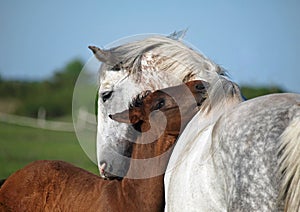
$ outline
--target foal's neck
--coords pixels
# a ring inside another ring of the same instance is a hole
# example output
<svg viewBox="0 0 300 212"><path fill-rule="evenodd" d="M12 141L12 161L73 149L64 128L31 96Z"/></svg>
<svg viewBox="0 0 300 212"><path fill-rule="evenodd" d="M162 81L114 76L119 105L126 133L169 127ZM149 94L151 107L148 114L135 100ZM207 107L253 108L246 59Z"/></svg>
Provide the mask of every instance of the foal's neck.
<svg viewBox="0 0 300 212"><path fill-rule="evenodd" d="M135 159L143 159L152 158L160 155L166 152L174 143L178 136L179 132L177 134L170 134L166 132L164 132L164 134L160 136L160 138L152 142L151 141L147 141L147 137L146 139L142 138L139 140L143 140L143 143L138 142L134 144L132 154L132 158Z"/></svg>
<svg viewBox="0 0 300 212"><path fill-rule="evenodd" d="M143 144L136 142L133 147L132 158L131 162L126 178L122 181L124 190L127 194L127 196L134 196L135 199L133 201L139 202L139 207L144 209L146 211L163 211L165 202L164 201L164 174L172 151L173 145L178 136L173 134L171 135L165 132L160 138L151 143Z"/></svg>
<svg viewBox="0 0 300 212"><path fill-rule="evenodd" d="M179 134L179 131L171 134L172 133L164 132L160 137L160 138L154 141L149 141L146 139L152 136L143 137L143 135L138 138L137 142L133 144L133 149L129 169L126 175L126 178L131 179L141 179L150 178L156 176L163 176L173 149L173 146Z"/></svg>

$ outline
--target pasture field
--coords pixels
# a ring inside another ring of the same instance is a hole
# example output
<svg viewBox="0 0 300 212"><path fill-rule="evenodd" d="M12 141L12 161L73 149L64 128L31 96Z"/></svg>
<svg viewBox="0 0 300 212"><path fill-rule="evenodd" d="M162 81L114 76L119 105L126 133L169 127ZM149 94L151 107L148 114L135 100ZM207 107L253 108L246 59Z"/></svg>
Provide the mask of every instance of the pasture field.
<svg viewBox="0 0 300 212"><path fill-rule="evenodd" d="M90 161L81 148L74 133L68 132L60 132L38 129L27 127L13 125L0 122L0 179L6 178L13 173L31 162L37 160L62 160L71 163L76 166L80 167L97 174L97 167L94 163Z"/></svg>

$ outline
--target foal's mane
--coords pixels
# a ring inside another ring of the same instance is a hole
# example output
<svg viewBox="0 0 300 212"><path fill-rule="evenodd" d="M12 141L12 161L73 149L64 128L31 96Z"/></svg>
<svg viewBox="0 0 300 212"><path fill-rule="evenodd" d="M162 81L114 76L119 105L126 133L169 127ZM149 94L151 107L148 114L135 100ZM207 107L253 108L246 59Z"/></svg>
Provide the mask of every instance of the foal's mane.
<svg viewBox="0 0 300 212"><path fill-rule="evenodd" d="M139 94L135 97L134 97L129 105L130 110L131 109L135 107L139 107L143 106L143 100L152 92L148 90L146 91L145 91Z"/></svg>

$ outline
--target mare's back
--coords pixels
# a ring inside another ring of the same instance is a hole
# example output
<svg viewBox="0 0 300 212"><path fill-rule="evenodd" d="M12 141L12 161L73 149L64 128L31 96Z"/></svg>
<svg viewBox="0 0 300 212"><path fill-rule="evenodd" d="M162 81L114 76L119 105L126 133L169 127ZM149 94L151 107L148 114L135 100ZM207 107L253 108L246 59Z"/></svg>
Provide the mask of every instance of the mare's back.
<svg viewBox="0 0 300 212"><path fill-rule="evenodd" d="M229 189L231 200L229 204L231 210L238 210L241 205L249 205L249 209L258 203L262 206L266 206L270 208L277 204L277 200L279 189L280 176L278 173L278 152L280 136L293 118L300 115L300 95L294 94L272 94L243 102L239 104L229 112L221 116L214 128L213 133L213 152L220 157L223 162L217 163L218 169L226 172L225 176L230 188Z"/></svg>

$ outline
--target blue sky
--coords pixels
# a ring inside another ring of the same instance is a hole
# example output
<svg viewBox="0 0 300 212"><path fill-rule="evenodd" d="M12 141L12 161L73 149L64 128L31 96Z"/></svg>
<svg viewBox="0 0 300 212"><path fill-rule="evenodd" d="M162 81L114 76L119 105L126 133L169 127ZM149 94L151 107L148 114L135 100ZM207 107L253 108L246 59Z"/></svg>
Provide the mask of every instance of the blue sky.
<svg viewBox="0 0 300 212"><path fill-rule="evenodd" d="M84 1L34 0L0 0L0 75L7 78L32 79L42 79L50 76L56 70L63 67L66 63L75 58L80 58L85 62L91 57L91 53L86 46L93 44L103 47L109 43L126 36L144 33L154 33L169 34L176 30L188 28L188 32L185 39L208 57L227 69L234 81L240 84L259 85L278 85L289 91L300 93L300 70L299 66L300 56L300 0L254 0L250 1L240 0L198 0L192 1L164 0L139 1L91 0Z"/></svg>

